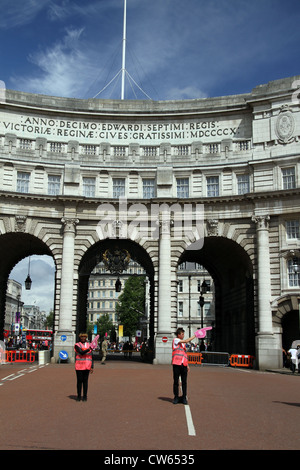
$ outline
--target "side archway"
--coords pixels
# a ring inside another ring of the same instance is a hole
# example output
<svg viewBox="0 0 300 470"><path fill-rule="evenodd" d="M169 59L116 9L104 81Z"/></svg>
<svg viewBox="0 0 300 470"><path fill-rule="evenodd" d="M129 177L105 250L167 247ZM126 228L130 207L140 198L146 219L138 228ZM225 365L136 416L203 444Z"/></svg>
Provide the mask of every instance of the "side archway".
<svg viewBox="0 0 300 470"><path fill-rule="evenodd" d="M205 238L202 250L187 250L181 255L179 263L186 261L196 262L204 266L213 278L215 287L215 323L213 333L213 347L215 351L222 351L230 353L246 354L255 355L255 321L254 298L253 266L249 255L238 243L224 237L216 237L213 236Z"/></svg>
<svg viewBox="0 0 300 470"><path fill-rule="evenodd" d="M10 273L17 263L28 256L35 255L47 255L53 258L53 254L47 245L38 238L30 234L21 232L12 232L0 235L0 257L1 261L0 266L0 339L3 339L3 333L5 314L6 296L7 284Z"/></svg>

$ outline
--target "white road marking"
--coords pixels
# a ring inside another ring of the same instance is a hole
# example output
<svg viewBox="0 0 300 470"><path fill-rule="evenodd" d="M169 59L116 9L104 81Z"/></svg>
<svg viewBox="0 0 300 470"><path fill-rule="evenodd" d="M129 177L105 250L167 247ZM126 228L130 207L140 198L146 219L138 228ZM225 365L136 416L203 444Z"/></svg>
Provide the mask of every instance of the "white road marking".
<svg viewBox="0 0 300 470"><path fill-rule="evenodd" d="M189 405L184 405L185 412L187 424L188 431L188 435L192 436L196 436L196 433L192 418L191 411ZM181 377L179 377L179 391L181 395L182 393L182 386Z"/></svg>
<svg viewBox="0 0 300 470"><path fill-rule="evenodd" d="M192 436L196 436L196 433L192 418L191 411L189 405L184 405L185 412L186 416L188 431L188 435Z"/></svg>

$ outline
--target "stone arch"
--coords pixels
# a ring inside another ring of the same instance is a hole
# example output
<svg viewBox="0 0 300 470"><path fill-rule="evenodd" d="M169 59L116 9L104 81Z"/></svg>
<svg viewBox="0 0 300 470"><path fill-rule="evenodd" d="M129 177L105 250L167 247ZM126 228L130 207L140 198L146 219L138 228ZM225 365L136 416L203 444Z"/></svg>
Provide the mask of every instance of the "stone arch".
<svg viewBox="0 0 300 470"><path fill-rule="evenodd" d="M154 309L155 297L154 274L155 270L154 261L151 257L146 248L131 240L127 239L106 239L98 241L87 249L81 259L78 269L78 283L77 306L76 329L76 333L78 334L80 330L84 330L86 327L87 305L88 285L89 276L96 265L102 260L103 254L107 249L113 249L117 247L129 251L131 258L135 260L142 265L145 270L150 282L150 329L150 338L149 343L152 347L154 339Z"/></svg>
<svg viewBox="0 0 300 470"><path fill-rule="evenodd" d="M299 331L300 325L300 318L299 309L300 295L295 293L286 294L278 298L274 301L272 305L273 315L273 323L282 336L282 349L288 350L291 346L292 341L299 339L300 335Z"/></svg>
<svg viewBox="0 0 300 470"><path fill-rule="evenodd" d="M55 258L49 246L38 237L22 231L17 231L13 232L10 232L0 235L0 257L1 261L0 266L0 287L1 291L0 300L0 335L3 335L3 330L5 314L6 293L7 287L7 282L11 271L18 262L31 255L47 255L52 257L55 263Z"/></svg>
<svg viewBox="0 0 300 470"><path fill-rule="evenodd" d="M236 241L220 236L210 236L205 238L202 250L185 250L177 262L190 261L196 262L204 266L213 278L215 286L215 295L216 317L214 332L214 351L225 351L230 353L249 354L255 355L255 321L254 296L253 265L248 252Z"/></svg>

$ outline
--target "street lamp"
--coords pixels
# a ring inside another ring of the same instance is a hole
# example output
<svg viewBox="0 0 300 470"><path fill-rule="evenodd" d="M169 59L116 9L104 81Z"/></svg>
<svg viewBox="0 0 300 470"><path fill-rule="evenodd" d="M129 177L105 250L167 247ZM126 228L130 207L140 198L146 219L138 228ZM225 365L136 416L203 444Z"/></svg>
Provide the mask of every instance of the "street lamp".
<svg viewBox="0 0 300 470"><path fill-rule="evenodd" d="M300 260L296 257L294 257L292 261L293 269L295 274L298 274L300 270L299 261Z"/></svg>
<svg viewBox="0 0 300 470"><path fill-rule="evenodd" d="M203 309L205 302L204 297L203 295L207 293L209 291L209 287L205 280L202 282L201 289L201 290L199 298L199 302L201 309L201 328L203 328Z"/></svg>
<svg viewBox="0 0 300 470"><path fill-rule="evenodd" d="M115 292L121 292L122 284L119 278L118 278L115 284Z"/></svg>
<svg viewBox="0 0 300 470"><path fill-rule="evenodd" d="M25 284L25 288L26 290L30 290L31 288L32 281L30 277L30 258L29 256L28 272L27 279L26 277Z"/></svg>

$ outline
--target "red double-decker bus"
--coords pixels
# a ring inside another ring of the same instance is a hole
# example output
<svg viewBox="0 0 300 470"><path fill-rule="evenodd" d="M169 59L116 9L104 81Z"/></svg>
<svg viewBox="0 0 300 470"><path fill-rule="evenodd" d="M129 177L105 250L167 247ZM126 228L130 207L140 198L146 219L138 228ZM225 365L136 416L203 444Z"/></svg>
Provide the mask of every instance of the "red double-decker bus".
<svg viewBox="0 0 300 470"><path fill-rule="evenodd" d="M31 347L35 345L35 348L39 349L42 347L46 348L44 349L49 349L53 338L53 331L51 330L33 329L23 329L22 333L23 339L25 335L26 340L26 344Z"/></svg>

